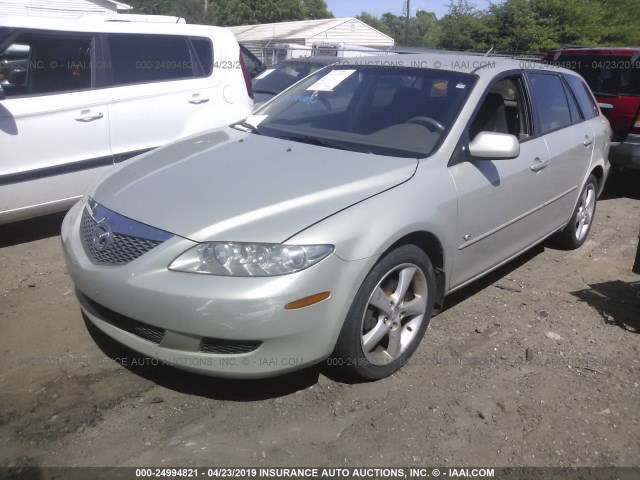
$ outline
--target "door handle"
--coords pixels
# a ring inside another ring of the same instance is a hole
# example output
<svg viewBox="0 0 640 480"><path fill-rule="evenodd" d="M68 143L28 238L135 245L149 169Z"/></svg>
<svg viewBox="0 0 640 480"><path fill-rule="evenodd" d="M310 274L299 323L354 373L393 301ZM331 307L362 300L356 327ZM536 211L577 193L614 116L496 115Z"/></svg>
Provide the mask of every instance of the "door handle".
<svg viewBox="0 0 640 480"><path fill-rule="evenodd" d="M189 103L198 105L199 104L205 103L209 101L209 97L200 97L200 94L194 94L190 100L188 100Z"/></svg>
<svg viewBox="0 0 640 480"><path fill-rule="evenodd" d="M593 138L588 137L590 136L585 135L585 139L583 143L584 146L586 147L590 146L593 142Z"/></svg>
<svg viewBox="0 0 640 480"><path fill-rule="evenodd" d="M548 165L548 160L544 160L544 161L539 158L536 158L534 162L536 162L530 166L530 170L534 172L537 172L547 167Z"/></svg>
<svg viewBox="0 0 640 480"><path fill-rule="evenodd" d="M100 112L96 114L91 114L91 112L89 111L82 111L80 115L81 116L75 117L76 122L77 121L82 122L89 122L103 118L103 113Z"/></svg>

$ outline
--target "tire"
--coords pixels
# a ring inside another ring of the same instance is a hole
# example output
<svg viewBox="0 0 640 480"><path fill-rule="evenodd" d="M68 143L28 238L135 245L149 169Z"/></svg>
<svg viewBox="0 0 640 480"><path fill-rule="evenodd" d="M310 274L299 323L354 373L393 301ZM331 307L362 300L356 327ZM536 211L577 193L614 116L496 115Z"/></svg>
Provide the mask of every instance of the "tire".
<svg viewBox="0 0 640 480"><path fill-rule="evenodd" d="M568 249L577 249L585 242L587 238L592 225L595 213L598 187L597 180L594 175L590 175L579 197L571 218L567 225L555 236L554 240L561 246Z"/></svg>
<svg viewBox="0 0 640 480"><path fill-rule="evenodd" d="M382 258L369 273L358 291L351 306L335 347L332 363L350 377L361 380L376 380L389 376L404 365L417 348L428 327L434 304L436 283L434 269L427 255L415 245L406 245L393 250Z"/></svg>

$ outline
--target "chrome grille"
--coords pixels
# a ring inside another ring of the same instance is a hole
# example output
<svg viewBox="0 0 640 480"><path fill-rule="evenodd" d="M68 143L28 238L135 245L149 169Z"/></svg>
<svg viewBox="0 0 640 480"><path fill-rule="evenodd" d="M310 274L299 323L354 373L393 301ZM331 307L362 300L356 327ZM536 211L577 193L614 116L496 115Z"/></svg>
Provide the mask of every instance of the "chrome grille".
<svg viewBox="0 0 640 480"><path fill-rule="evenodd" d="M101 206L91 199L83 211L81 222L80 234L83 246L92 263L104 265L123 265L129 263L173 236L167 232L153 228L122 216ZM139 232L145 236L125 234L123 230L129 233Z"/></svg>

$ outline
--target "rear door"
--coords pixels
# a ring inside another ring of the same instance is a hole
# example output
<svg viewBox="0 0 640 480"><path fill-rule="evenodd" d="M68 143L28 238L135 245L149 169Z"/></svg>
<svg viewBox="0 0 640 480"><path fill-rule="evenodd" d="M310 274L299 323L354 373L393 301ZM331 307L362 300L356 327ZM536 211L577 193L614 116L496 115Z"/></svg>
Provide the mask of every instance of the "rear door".
<svg viewBox="0 0 640 480"><path fill-rule="evenodd" d="M215 96L217 84L221 77L213 67L213 46L211 40L203 37L191 38L187 36L150 34L105 34L104 48L109 61L105 70L111 129L111 146L116 162L125 160L135 155L163 145L184 136L210 128L216 121L215 104L222 102L222 95Z"/></svg>
<svg viewBox="0 0 640 480"><path fill-rule="evenodd" d="M113 164L109 140L109 118L104 91L95 89L95 68L96 36L92 34L33 30L18 32L0 48L0 61L3 65L2 85L6 98L0 102L0 221L8 221L58 210L66 206L83 193L91 181L109 168Z"/></svg>
<svg viewBox="0 0 640 480"><path fill-rule="evenodd" d="M566 223L573 211L584 179L590 164L594 149L595 134L590 125L585 121L578 107L573 94L564 81L562 74L555 72L528 72L528 78L533 99L535 115L534 120L536 134L542 136L547 144L550 155L549 166L549 189L546 201L546 215L552 225L559 227Z"/></svg>

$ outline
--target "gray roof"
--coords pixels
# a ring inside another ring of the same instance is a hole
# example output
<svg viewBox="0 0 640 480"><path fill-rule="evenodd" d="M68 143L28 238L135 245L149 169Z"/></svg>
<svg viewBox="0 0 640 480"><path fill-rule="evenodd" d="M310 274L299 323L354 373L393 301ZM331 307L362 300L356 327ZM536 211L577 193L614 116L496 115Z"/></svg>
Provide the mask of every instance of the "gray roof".
<svg viewBox="0 0 640 480"><path fill-rule="evenodd" d="M353 17L337 18L274 23L226 27L235 35L239 42L250 42L296 40L303 43L324 40L334 41L338 40L347 43L362 45L369 45L390 46L394 44L394 39Z"/></svg>

